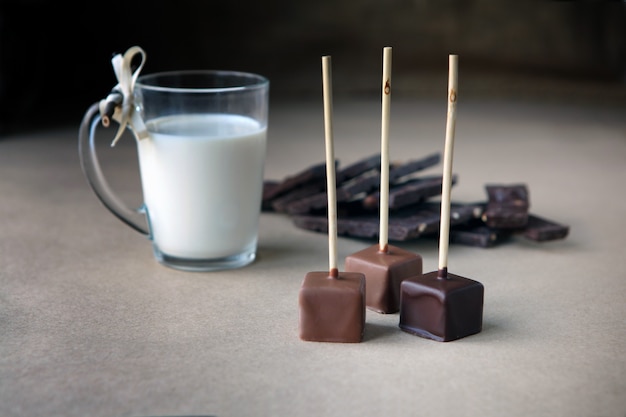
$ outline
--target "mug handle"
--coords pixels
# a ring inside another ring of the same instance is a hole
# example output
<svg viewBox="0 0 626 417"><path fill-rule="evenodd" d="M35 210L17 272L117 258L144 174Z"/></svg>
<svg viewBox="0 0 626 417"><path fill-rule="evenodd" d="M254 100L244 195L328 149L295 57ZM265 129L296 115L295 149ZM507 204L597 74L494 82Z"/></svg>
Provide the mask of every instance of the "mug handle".
<svg viewBox="0 0 626 417"><path fill-rule="evenodd" d="M114 194L103 174L96 154L95 137L95 133L98 125L101 121L101 117L99 111L99 103L95 103L87 110L80 125L78 145L80 164L89 184L97 196L107 209L108 209L118 218L132 228L144 235L149 236L150 234L147 224L146 217L142 209L131 209Z"/></svg>

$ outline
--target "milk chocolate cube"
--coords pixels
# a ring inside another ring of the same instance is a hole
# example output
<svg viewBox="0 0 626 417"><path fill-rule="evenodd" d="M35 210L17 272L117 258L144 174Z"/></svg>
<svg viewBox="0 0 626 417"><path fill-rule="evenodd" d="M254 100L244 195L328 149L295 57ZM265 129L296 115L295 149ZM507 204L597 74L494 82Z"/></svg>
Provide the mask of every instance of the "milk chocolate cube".
<svg viewBox="0 0 626 417"><path fill-rule="evenodd" d="M365 288L366 282L363 274L354 272L340 272L337 277L333 277L327 272L310 272L306 274L299 293L300 319L300 339L307 341L357 343L361 341L363 336L365 323Z"/></svg>
<svg viewBox="0 0 626 417"><path fill-rule="evenodd" d="M420 255L389 244L387 252L381 251L379 245L373 245L345 258L345 270L351 272L362 272L365 276L367 289L366 294L366 307L380 313L395 313L399 311L401 283L405 278L422 275L422 259Z"/></svg>
<svg viewBox="0 0 626 417"><path fill-rule="evenodd" d="M447 278L441 278L438 270L421 276L407 279L402 282L401 289L400 320L399 327L404 331L421 337L444 342L455 340L480 332L482 328L484 289L483 285L479 282L453 274L447 273Z"/></svg>

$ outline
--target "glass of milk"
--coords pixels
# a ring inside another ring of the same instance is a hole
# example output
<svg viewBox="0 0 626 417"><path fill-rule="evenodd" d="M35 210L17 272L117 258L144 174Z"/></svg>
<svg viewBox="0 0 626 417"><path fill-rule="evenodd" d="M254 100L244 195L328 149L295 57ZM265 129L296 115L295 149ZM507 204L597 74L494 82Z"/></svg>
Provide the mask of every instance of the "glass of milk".
<svg viewBox="0 0 626 417"><path fill-rule="evenodd" d="M84 173L97 196L111 212L128 225L147 236L152 242L154 256L160 263L178 269L192 271L210 271L242 267L255 261L262 196L268 113L269 81L261 75L240 72L203 70L167 72L138 76L132 92L132 101L135 123L128 123L136 139L144 205L134 210L126 206L108 186L100 168L95 150L95 139L98 124L103 120L102 110L91 108L84 117L79 136L79 152Z"/></svg>

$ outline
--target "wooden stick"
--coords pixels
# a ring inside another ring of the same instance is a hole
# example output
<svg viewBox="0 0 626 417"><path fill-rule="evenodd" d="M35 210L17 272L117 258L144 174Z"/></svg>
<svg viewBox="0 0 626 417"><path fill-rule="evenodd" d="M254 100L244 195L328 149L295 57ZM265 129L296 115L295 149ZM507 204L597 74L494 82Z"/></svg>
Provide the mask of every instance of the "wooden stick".
<svg viewBox="0 0 626 417"><path fill-rule="evenodd" d="M383 52L382 98L381 127L381 165L380 190L379 251L385 253L388 251L389 185L389 127L390 111L391 89L391 77L392 47L384 47Z"/></svg>
<svg viewBox="0 0 626 417"><path fill-rule="evenodd" d="M329 261L329 276L336 278L339 276L337 256L337 223L336 190L335 163L333 135L333 130L332 83L331 56L322 56L322 63L323 93L324 115L325 139L326 163L327 185L327 196L328 202L327 206L328 216Z"/></svg>
<svg viewBox="0 0 626 417"><path fill-rule="evenodd" d="M451 197L452 175L453 152L456 120L456 111L458 80L458 55L449 55L449 62L448 101L446 131L444 153L444 165L441 204L441 218L440 229L439 252L438 275L441 278L447 278L448 255L450 220L450 203Z"/></svg>

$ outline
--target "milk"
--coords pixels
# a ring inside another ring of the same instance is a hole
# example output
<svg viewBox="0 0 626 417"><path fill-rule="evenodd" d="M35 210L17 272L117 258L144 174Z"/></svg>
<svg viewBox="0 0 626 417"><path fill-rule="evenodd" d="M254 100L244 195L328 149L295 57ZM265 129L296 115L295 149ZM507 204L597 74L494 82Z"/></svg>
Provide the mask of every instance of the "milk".
<svg viewBox="0 0 626 417"><path fill-rule="evenodd" d="M255 120L242 116L218 114L190 114L192 115L169 116L151 120L146 123L150 137L138 141L139 160L145 204L153 242L161 252L172 257L191 259L206 259L227 257L255 250L262 194L263 172L266 144L266 129Z"/></svg>

